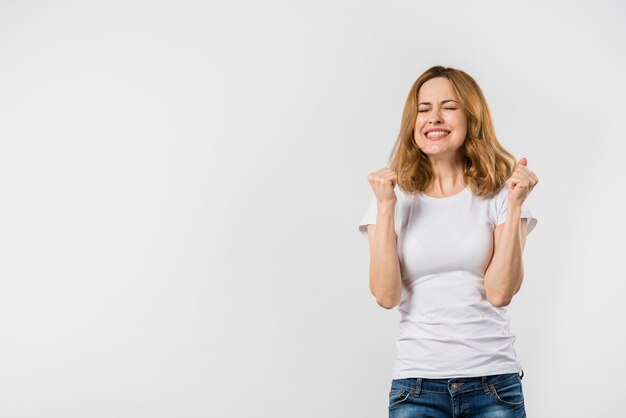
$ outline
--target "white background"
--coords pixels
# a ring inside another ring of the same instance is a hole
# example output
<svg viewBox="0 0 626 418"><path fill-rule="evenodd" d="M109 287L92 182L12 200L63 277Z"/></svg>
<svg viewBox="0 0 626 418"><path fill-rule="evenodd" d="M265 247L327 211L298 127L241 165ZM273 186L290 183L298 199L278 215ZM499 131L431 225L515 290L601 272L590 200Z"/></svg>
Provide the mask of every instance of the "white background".
<svg viewBox="0 0 626 418"><path fill-rule="evenodd" d="M386 165L410 86L425 69L438 64L462 69L474 77L486 94L500 142L539 176L540 182L527 200L539 222L525 245L525 283L508 308L525 372L523 381L527 411L530 417L621 417L625 367L624 170L626 95L626 7L619 1L572 2L428 1L247 1L199 2L173 1L5 1L0 3L0 417L39 417L386 417L399 312L378 307L368 288L368 247L357 226L372 196L366 174Z"/></svg>

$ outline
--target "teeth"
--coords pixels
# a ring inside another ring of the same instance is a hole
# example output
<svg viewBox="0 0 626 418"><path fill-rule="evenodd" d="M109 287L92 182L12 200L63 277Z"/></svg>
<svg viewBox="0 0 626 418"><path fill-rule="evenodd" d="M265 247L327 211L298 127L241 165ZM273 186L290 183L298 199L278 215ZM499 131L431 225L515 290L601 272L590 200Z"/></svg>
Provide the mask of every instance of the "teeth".
<svg viewBox="0 0 626 418"><path fill-rule="evenodd" d="M444 131L433 131L426 134L427 137L438 137L447 135L450 132Z"/></svg>

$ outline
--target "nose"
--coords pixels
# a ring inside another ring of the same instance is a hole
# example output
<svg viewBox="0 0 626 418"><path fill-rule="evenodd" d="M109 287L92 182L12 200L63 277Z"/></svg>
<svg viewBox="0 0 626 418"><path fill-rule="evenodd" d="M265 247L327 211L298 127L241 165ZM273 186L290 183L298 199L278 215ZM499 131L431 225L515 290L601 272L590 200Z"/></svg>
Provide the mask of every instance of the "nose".
<svg viewBox="0 0 626 418"><path fill-rule="evenodd" d="M439 111L435 110L433 111L432 111L428 117L428 121L431 123L439 123L443 122L443 119L441 118L441 114Z"/></svg>
<svg viewBox="0 0 626 418"><path fill-rule="evenodd" d="M435 124L443 122L441 115L440 110L433 109L430 113L429 111L428 120L429 124Z"/></svg>

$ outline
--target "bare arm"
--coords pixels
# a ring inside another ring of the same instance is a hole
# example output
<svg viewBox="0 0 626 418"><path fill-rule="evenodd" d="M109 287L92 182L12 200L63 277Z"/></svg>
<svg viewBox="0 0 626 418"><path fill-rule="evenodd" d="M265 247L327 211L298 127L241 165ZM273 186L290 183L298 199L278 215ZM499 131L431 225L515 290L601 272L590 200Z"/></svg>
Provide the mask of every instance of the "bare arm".
<svg viewBox="0 0 626 418"><path fill-rule="evenodd" d="M399 304L402 288L401 274L397 250L397 235L395 231L394 218L395 204L379 204L377 210L376 225L372 224L368 225L368 236L370 251L370 291L375 297L378 304L387 309L391 309Z"/></svg>
<svg viewBox="0 0 626 418"><path fill-rule="evenodd" d="M507 306L511 301L513 297L520 289L524 276L522 255L527 233L527 218L521 218L521 206L512 206L507 212L506 221L502 224L498 225L494 231L494 253L484 276L484 285L487 299L495 306L500 307Z"/></svg>

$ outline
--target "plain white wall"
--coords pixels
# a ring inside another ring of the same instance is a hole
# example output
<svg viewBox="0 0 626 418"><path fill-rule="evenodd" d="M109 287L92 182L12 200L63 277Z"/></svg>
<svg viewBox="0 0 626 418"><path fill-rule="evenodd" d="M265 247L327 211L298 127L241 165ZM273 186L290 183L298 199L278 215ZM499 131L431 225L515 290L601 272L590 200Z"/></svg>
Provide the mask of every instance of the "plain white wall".
<svg viewBox="0 0 626 418"><path fill-rule="evenodd" d="M368 289L368 248L357 227L372 195L366 174L385 165L399 128L402 109L411 84L425 69L437 64L459 68L476 78L488 99L499 141L518 158L525 157L540 181L528 201L539 221L525 248L525 283L509 308L518 354L525 367L524 386L528 414L533 417L617 417L625 368L624 237L624 151L626 6L617 1L572 2L424 1L208 2L204 1L3 1L0 6L0 417L385 417L399 313L378 308Z"/></svg>

